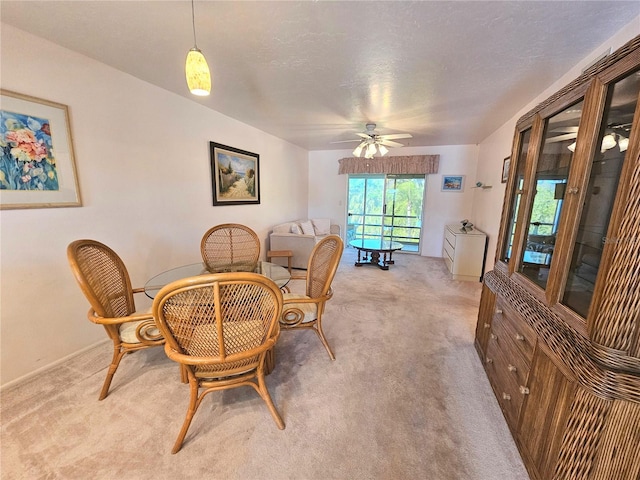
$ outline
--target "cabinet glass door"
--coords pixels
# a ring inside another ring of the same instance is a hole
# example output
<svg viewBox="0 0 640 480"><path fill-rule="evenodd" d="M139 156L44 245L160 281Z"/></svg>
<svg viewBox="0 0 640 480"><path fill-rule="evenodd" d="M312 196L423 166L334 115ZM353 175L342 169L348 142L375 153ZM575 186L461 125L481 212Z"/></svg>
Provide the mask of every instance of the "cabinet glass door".
<svg viewBox="0 0 640 480"><path fill-rule="evenodd" d="M516 226L516 222L524 186L524 177L526 165L526 160L531 134L531 129L528 129L520 134L520 146L518 156L516 160L516 177L514 185L513 196L511 200L509 222L507 228L502 254L500 259L506 263L508 263L512 255L513 244Z"/></svg>
<svg viewBox="0 0 640 480"><path fill-rule="evenodd" d="M623 163L629 142L630 133L640 91L640 76L637 72L619 81L609 88L604 113L602 125L597 144L601 146L595 153L592 159L589 180L573 250L571 263L562 299L562 303L586 318L591 301L602 254L605 242L619 240L606 238L608 228Z"/></svg>
<svg viewBox="0 0 640 480"><path fill-rule="evenodd" d="M556 238L566 185L573 156L583 105L582 101L567 108L546 121L541 152L537 161L531 206L526 218L526 243L522 253L519 271L541 287L546 288Z"/></svg>

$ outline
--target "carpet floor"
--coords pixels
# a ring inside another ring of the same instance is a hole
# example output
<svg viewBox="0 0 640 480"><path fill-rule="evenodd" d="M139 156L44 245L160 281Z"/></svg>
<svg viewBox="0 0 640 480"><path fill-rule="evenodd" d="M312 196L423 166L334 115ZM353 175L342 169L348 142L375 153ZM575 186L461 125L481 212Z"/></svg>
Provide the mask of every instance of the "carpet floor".
<svg viewBox="0 0 640 480"><path fill-rule="evenodd" d="M161 347L125 356L113 380L109 396L102 402L97 401L111 355L111 343L104 343L1 392L1 479L237 479L241 480L332 479L519 480L528 477L473 345L481 283L452 281L441 259L405 254L394 255L396 262L387 272L370 266L354 267L355 251L346 249L333 285L335 293L324 314L324 330L337 358L332 362L316 335L309 331L283 331L276 349L276 369L267 379L268 389L287 427L279 431L261 398L249 387L208 394L195 416L180 453L169 453L184 419L189 397L188 386L181 384L177 365L167 359ZM293 291L303 291L303 282L293 281ZM84 321L84 312L78 312L78 321Z"/></svg>

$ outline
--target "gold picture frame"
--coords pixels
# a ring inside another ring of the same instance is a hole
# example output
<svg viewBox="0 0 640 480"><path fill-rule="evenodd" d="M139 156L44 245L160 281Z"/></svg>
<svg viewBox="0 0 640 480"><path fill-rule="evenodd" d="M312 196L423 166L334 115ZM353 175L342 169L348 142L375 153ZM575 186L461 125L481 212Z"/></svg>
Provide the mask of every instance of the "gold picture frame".
<svg viewBox="0 0 640 480"><path fill-rule="evenodd" d="M0 209L19 209L82 206L81 202L69 117L68 106L2 89L0 93L1 98L0 121Z"/></svg>

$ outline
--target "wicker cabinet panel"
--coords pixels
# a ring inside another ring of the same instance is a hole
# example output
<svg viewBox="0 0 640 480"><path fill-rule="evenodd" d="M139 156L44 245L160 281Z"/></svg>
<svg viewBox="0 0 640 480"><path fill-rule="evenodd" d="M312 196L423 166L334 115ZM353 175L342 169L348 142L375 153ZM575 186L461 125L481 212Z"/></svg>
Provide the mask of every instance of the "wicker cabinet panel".
<svg viewBox="0 0 640 480"><path fill-rule="evenodd" d="M600 440L601 447L595 459L593 469L590 476L590 480L607 480L611 478L611 472L616 472L617 478L622 479L640 479L640 404L618 400L611 403L611 408L607 416Z"/></svg>
<svg viewBox="0 0 640 480"><path fill-rule="evenodd" d="M549 479L553 477L572 401L576 393L576 385L568 380L542 349L538 349L529 375L529 392L523 404L518 437L529 461L525 463L535 478Z"/></svg>
<svg viewBox="0 0 640 480"><path fill-rule="evenodd" d="M597 397L585 389L578 388L570 409L570 414L555 471L554 480L610 480L614 471L616 480L637 480L640 476L640 404L619 400L608 400Z"/></svg>

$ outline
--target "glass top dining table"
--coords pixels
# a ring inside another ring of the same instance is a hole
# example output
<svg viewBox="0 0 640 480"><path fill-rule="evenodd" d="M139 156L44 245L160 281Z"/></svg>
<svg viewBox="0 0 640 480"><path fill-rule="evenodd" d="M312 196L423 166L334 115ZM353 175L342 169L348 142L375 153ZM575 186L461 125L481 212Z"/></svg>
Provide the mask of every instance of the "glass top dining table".
<svg viewBox="0 0 640 480"><path fill-rule="evenodd" d="M153 299L164 286L174 281L189 277L213 273L208 271L204 263L200 262L174 268L163 272L155 276L148 280L144 287L145 294L149 297ZM291 276L287 268L274 263L259 261L254 272L264 275L274 281L279 288L285 287L290 280Z"/></svg>

